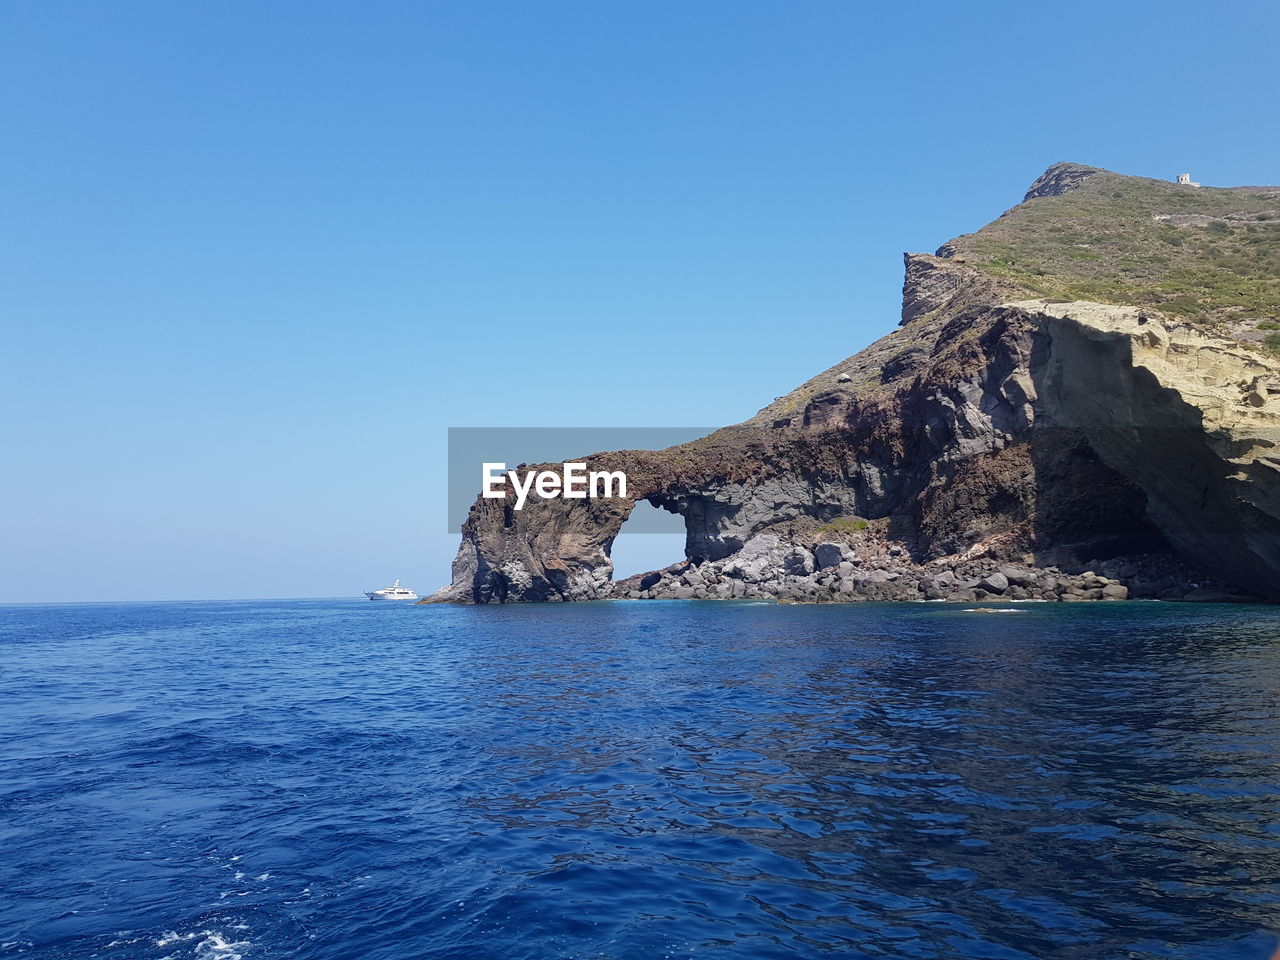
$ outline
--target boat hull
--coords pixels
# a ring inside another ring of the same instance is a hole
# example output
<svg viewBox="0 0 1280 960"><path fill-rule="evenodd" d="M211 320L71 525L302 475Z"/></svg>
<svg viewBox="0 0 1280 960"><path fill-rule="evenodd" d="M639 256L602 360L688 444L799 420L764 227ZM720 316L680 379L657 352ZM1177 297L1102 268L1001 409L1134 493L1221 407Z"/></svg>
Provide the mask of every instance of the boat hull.
<svg viewBox="0 0 1280 960"><path fill-rule="evenodd" d="M369 600L380 601L409 601L418 599L417 595L412 593L405 595L388 595L377 591L365 593Z"/></svg>

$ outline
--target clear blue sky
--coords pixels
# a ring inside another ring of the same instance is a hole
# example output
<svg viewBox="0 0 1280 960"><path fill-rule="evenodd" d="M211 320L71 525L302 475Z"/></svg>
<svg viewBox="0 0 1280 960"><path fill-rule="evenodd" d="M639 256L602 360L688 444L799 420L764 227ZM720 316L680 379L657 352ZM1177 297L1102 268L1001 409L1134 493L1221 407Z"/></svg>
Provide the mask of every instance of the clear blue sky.
<svg viewBox="0 0 1280 960"><path fill-rule="evenodd" d="M678 2L78 2L0 1L0 417L0 601L351 595L399 576L422 592L445 583L457 538L442 531L447 426L672 426L733 423L895 325L904 250L928 250L999 215L1050 162L1068 159L1161 178L1186 170L1209 185L1280 182L1274 43L1280 22L1274 3L1030 3Z"/></svg>

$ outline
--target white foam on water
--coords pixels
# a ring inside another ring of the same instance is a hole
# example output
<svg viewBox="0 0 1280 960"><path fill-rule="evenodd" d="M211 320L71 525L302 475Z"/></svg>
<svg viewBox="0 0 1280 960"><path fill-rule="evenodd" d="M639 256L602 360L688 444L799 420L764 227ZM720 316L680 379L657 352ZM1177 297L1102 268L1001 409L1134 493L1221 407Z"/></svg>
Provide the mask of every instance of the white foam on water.
<svg viewBox="0 0 1280 960"><path fill-rule="evenodd" d="M265 881L271 876L269 872L258 875L254 880L261 881Z"/></svg>
<svg viewBox="0 0 1280 960"><path fill-rule="evenodd" d="M176 943L192 940L196 937L195 933L181 935L173 931L166 931L159 939L155 941L155 946L159 948L167 947Z"/></svg>
<svg viewBox="0 0 1280 960"><path fill-rule="evenodd" d="M1025 614L1027 611L1005 608L965 608L962 612L996 613L1009 614Z"/></svg>
<svg viewBox="0 0 1280 960"><path fill-rule="evenodd" d="M242 952L251 946L250 942L246 940L242 941L226 940L220 931L205 930L201 932L205 938L195 945L194 955L202 960L242 960Z"/></svg>
<svg viewBox="0 0 1280 960"><path fill-rule="evenodd" d="M194 957L198 960L243 960L243 952L251 946L250 941L229 938L219 930L205 929L200 931L181 934L174 931L167 931L154 943L158 947L168 947L177 944L194 943L191 954L181 954ZM250 928L244 924L236 924L230 928L238 933ZM174 953L168 956L176 959L180 954Z"/></svg>

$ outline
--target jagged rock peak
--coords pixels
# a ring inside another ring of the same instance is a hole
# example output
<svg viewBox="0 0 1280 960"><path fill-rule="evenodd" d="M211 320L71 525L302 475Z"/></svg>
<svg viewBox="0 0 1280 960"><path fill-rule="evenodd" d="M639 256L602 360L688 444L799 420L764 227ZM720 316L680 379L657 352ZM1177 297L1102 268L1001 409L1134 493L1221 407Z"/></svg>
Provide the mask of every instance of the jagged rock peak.
<svg viewBox="0 0 1280 960"><path fill-rule="evenodd" d="M944 310L957 313L977 305L1010 299L1016 288L967 266L966 258L953 256L949 253L939 256L917 253L904 253L905 266L900 326Z"/></svg>
<svg viewBox="0 0 1280 960"><path fill-rule="evenodd" d="M1024 197L1023 202L1037 198L1057 196L1076 188L1087 178L1095 174L1105 172L1099 168L1068 162L1060 162L1052 165L1031 185Z"/></svg>

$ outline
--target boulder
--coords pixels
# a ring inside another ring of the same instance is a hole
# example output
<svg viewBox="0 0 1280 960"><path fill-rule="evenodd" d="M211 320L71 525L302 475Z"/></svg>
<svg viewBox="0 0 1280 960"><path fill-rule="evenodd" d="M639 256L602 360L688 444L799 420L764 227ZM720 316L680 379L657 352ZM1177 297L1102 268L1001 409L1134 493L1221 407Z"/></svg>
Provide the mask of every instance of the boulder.
<svg viewBox="0 0 1280 960"><path fill-rule="evenodd" d="M724 570L727 575L740 578L752 583L773 579L777 574L781 565L783 553L780 538L771 534L760 534L748 540L740 550L727 561Z"/></svg>
<svg viewBox="0 0 1280 960"><path fill-rule="evenodd" d="M816 545L813 554L815 564L818 570L841 565L846 559L848 548L845 544L831 542L824 542Z"/></svg>
<svg viewBox="0 0 1280 960"><path fill-rule="evenodd" d="M1026 586L1034 582L1036 578L1036 574L1023 568L1012 565L1001 565L997 567L998 573L1006 578L1008 583L1022 586Z"/></svg>
<svg viewBox="0 0 1280 960"><path fill-rule="evenodd" d="M998 594L1005 592L1009 585L1009 581L1003 573L999 572L995 572L987 576L980 580L979 585L984 589L990 592Z"/></svg>
<svg viewBox="0 0 1280 960"><path fill-rule="evenodd" d="M897 575L883 570L871 570L863 573L859 576L855 578L855 582L859 582L863 584L876 584L887 583L895 579Z"/></svg>
<svg viewBox="0 0 1280 960"><path fill-rule="evenodd" d="M802 547L795 546L783 554L782 561L783 568L786 572L795 576L807 576L813 573L815 568L814 555Z"/></svg>

